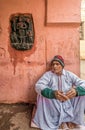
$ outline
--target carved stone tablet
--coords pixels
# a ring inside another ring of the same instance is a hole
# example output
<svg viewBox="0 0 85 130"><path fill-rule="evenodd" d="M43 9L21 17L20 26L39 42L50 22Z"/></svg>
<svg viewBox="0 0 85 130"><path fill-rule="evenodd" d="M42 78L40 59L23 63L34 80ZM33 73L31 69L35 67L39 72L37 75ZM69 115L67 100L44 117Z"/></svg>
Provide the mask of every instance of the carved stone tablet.
<svg viewBox="0 0 85 130"><path fill-rule="evenodd" d="M33 47L34 41L34 26L33 21L32 14L13 14L10 19L11 32L10 33L10 39L12 47L13 47L18 50L29 50Z"/></svg>

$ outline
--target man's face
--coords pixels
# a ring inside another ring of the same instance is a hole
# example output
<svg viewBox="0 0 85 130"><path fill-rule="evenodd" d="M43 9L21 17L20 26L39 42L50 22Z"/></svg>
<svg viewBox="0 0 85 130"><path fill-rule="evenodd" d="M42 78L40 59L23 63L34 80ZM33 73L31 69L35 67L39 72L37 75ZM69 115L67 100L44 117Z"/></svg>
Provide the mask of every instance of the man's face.
<svg viewBox="0 0 85 130"><path fill-rule="evenodd" d="M58 61L53 61L52 64L52 71L57 74L60 75L62 72L63 67L62 66Z"/></svg>

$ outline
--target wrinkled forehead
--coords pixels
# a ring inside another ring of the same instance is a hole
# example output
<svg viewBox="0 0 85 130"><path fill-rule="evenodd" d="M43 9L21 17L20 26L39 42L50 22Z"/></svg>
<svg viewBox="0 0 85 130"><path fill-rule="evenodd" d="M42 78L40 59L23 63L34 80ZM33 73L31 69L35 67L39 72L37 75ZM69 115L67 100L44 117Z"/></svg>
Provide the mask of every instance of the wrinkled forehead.
<svg viewBox="0 0 85 130"><path fill-rule="evenodd" d="M54 61L51 62L51 65L56 64L57 64L61 65L59 61L54 60Z"/></svg>

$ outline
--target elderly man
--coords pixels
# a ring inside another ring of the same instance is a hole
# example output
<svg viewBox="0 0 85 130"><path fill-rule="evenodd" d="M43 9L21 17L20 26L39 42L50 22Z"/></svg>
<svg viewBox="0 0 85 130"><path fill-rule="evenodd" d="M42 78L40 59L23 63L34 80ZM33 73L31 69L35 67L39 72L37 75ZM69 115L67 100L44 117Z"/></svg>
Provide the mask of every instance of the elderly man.
<svg viewBox="0 0 85 130"><path fill-rule="evenodd" d="M79 125L84 125L84 103L84 96L82 95L85 95L85 81L80 79L78 76L71 72L64 69L65 64L64 63L64 59L59 55L56 56L55 55L51 62L51 70L44 73L42 77L38 80L35 86L35 89L38 95L37 96L37 107L35 115L33 119L33 122L42 130L57 130L60 126L63 130L65 124L67 127L72 129L78 126Z"/></svg>

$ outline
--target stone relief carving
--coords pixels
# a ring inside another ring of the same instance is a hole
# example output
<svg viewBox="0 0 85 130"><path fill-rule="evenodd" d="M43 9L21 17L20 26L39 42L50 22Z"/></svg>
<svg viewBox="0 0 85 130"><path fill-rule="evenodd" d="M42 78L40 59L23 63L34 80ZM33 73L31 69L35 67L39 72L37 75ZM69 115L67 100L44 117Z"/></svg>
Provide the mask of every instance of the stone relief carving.
<svg viewBox="0 0 85 130"><path fill-rule="evenodd" d="M10 21L11 27L10 38L11 44L15 49L20 50L29 50L33 47L34 41L34 26L33 21L32 14L15 14L17 15L12 15Z"/></svg>

